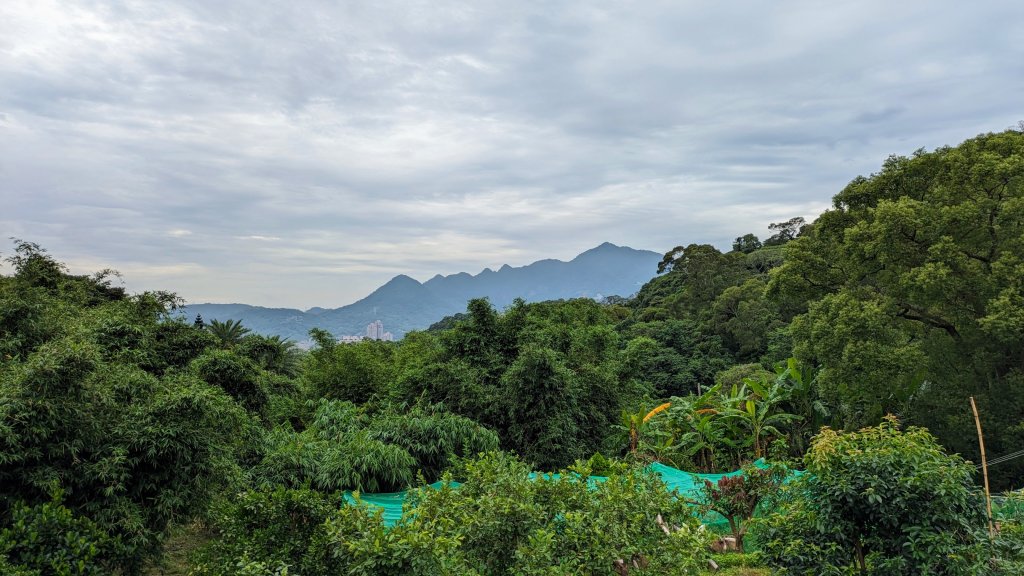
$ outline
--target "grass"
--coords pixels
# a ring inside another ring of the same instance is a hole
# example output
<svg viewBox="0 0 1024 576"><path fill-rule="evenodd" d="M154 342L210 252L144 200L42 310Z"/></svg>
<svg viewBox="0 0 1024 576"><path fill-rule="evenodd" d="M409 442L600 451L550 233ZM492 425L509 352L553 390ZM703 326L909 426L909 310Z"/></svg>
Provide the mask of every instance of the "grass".
<svg viewBox="0 0 1024 576"><path fill-rule="evenodd" d="M721 571L708 571L708 574L715 574L721 576L771 576L771 570L766 568L736 567L719 570Z"/></svg>
<svg viewBox="0 0 1024 576"><path fill-rule="evenodd" d="M719 565L721 569L717 571L707 570L706 574L714 574L722 576L771 576L771 570L762 566L759 554L753 553L742 554L734 552L727 552L729 553L714 554L713 558Z"/></svg>
<svg viewBox="0 0 1024 576"><path fill-rule="evenodd" d="M187 576L190 568L190 556L213 537L201 523L196 522L191 524L173 528L164 544L164 553L163 557L147 566L144 572L144 576Z"/></svg>

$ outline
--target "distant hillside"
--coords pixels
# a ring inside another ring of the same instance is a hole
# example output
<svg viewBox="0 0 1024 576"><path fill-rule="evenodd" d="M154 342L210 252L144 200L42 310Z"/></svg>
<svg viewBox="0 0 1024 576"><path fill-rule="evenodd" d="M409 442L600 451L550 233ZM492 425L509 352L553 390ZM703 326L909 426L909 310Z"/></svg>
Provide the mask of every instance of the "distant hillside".
<svg viewBox="0 0 1024 576"><path fill-rule="evenodd" d="M506 307L518 296L529 302L582 297L597 298L613 295L628 296L637 292L655 273L662 254L604 243L579 255L570 261L543 260L521 267L502 266L498 271L486 269L474 276L464 272L447 276L438 275L423 283L405 275L395 277L366 297L352 304L336 309L312 308L308 311L280 308L268 308L238 304L192 304L183 311L190 318L200 313L204 320L239 320L247 327L262 334L283 336L299 342L307 341L310 328L322 328L336 336L365 334L366 325L379 319L398 339L410 330L424 329L444 317L464 310L469 299L486 296L498 308Z"/></svg>

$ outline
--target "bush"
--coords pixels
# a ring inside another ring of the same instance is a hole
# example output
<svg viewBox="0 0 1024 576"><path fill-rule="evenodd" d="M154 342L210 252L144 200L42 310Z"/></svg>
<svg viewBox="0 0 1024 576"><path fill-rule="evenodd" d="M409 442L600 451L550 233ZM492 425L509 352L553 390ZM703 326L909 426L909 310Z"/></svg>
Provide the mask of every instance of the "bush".
<svg viewBox="0 0 1024 576"><path fill-rule="evenodd" d="M468 568L484 574L552 574L611 573L613 561L638 559L652 573L694 574L707 564L710 535L699 526L688 506L671 495L659 478L640 468L629 469L602 482L590 481L587 468L564 471L558 476L542 476L530 481L527 467L514 457L496 452L465 463L459 478L464 482L458 489L420 490L413 522L434 533L453 533L460 541L458 551ZM666 524L678 528L666 536L656 521L659 513Z"/></svg>
<svg viewBox="0 0 1024 576"><path fill-rule="evenodd" d="M417 522L402 522L392 528L385 527L380 510L374 511L363 505L342 507L324 526L323 530L313 543L305 560L305 573L329 576L437 576L453 574L476 574L460 560L456 547L459 542L457 533L451 526L447 531L427 529Z"/></svg>
<svg viewBox="0 0 1024 576"><path fill-rule="evenodd" d="M997 573L1009 575L1014 574L1024 574L1024 492L1016 492L1006 495L995 509L994 514L999 527L993 543L994 568Z"/></svg>
<svg viewBox="0 0 1024 576"><path fill-rule="evenodd" d="M308 490L274 490L243 494L215 517L222 538L204 553L197 576L218 576L243 572L268 576L286 568L291 573L330 576L353 575L556 575L612 573L614 561L622 559L631 567L634 560L643 568L631 568L630 574L697 574L708 563L711 535L698 524L687 504L673 497L658 477L640 468L628 468L602 482L593 482L584 466L555 476L530 477L529 468L517 458L503 453L492 453L463 463L457 476L448 475L439 487L424 487L411 493L401 520L386 528L380 511L359 502L330 509L328 498ZM656 521L660 514L666 526L674 527L667 535ZM457 488L453 476L465 482Z"/></svg>
<svg viewBox="0 0 1024 576"><path fill-rule="evenodd" d="M405 415L391 410L370 416L349 402L334 400L320 400L305 431L296 432L284 424L267 433L263 458L253 470L253 477L258 484L297 487L308 485L324 491L355 489L371 492L383 492L400 490L410 485L420 473L429 482L438 479L453 456L466 456L496 448L498 440L495 434L469 419L443 412L440 408L416 407Z"/></svg>
<svg viewBox="0 0 1024 576"><path fill-rule="evenodd" d="M0 381L0 518L7 520L19 501L31 507L50 501L54 490L63 490L66 495L62 505L123 542L126 552L118 559L118 569L131 573L137 572L146 558L158 553L162 535L171 521L204 511L212 493L234 469L234 442L244 420L244 413L225 393L188 377L158 379L134 366L104 363L98 348L88 343L66 338L42 345Z"/></svg>
<svg viewBox="0 0 1024 576"><path fill-rule="evenodd" d="M881 425L850 433L839 433L826 428L815 438L805 460L808 474L790 486L788 502L758 525L758 538L768 563L782 569L786 574L847 573L854 569L866 574L925 574L944 575L977 574L983 567L985 554L977 529L985 525L983 502L973 482L974 467L956 455L946 455L926 430L913 427L901 432L894 417L888 417Z"/></svg>
<svg viewBox="0 0 1024 576"><path fill-rule="evenodd" d="M787 472L783 467L779 466L763 469L747 464L739 475L721 477L715 484L706 479L701 487L702 513L716 512L727 520L739 552L744 552L744 538L748 530L750 521L763 501L770 501L778 492Z"/></svg>
<svg viewBox="0 0 1024 576"><path fill-rule="evenodd" d="M259 380L260 370L253 361L227 350L209 350L192 362L191 366L197 375L209 384L220 387L249 411L255 414L262 414L268 402L267 394Z"/></svg>
<svg viewBox="0 0 1024 576"><path fill-rule="evenodd" d="M4 569L3 574L75 576L104 576L111 573L111 567L117 565L116 558L124 552L119 539L113 538L88 518L76 515L62 505L59 493L54 501L34 506L18 503L11 510L9 527L0 530L0 568Z"/></svg>
<svg viewBox="0 0 1024 576"><path fill-rule="evenodd" d="M218 537L206 548L200 552L194 570L196 576L226 576L240 573L271 574L285 567L293 573L321 574L317 571L299 572L291 570L301 567L308 548L314 537L322 531L324 523L340 507L341 497L329 496L307 489L293 490L280 487L270 490L258 490L242 492L227 500L217 501L210 518Z"/></svg>

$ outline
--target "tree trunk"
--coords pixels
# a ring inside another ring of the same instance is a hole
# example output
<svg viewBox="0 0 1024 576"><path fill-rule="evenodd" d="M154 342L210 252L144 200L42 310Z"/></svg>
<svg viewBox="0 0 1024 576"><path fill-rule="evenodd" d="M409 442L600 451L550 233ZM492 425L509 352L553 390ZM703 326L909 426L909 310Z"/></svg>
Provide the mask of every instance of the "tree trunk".
<svg viewBox="0 0 1024 576"><path fill-rule="evenodd" d="M865 556L863 548L861 541L858 536L854 541L854 545L855 557L857 564L862 574L866 574L866 565Z"/></svg>

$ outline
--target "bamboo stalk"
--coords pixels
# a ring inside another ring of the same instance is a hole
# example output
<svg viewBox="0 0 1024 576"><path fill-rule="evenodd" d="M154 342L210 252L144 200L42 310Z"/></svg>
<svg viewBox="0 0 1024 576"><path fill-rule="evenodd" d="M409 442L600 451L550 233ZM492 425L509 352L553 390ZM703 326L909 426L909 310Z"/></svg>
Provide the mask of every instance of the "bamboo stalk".
<svg viewBox="0 0 1024 576"><path fill-rule="evenodd" d="M987 469L987 463L982 431L979 415L973 395L970 400L978 435L982 464L988 523L989 528L990 538L994 538L994 527L992 519L992 510L991 499Z"/></svg>

